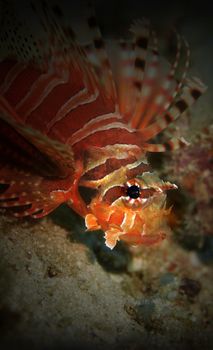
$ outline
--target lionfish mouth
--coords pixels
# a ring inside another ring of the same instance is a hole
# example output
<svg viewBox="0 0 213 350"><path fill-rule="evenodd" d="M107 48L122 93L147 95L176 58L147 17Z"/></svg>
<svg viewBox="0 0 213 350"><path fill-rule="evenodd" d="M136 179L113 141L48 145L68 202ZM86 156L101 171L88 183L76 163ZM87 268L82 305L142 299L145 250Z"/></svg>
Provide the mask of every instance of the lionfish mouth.
<svg viewBox="0 0 213 350"><path fill-rule="evenodd" d="M106 245L111 249L112 249L116 246L117 242L121 240L133 246L144 245L149 246L160 243L161 242L167 237L166 228L153 232L149 233L144 229L145 225L144 226L142 232L127 232L129 233L120 232L117 230L113 228L106 232L104 237Z"/></svg>
<svg viewBox="0 0 213 350"><path fill-rule="evenodd" d="M166 237L169 232L169 228L167 225L167 217L172 209L168 209L162 208L157 210L157 209L152 207L144 210L142 208L140 215L136 214L133 226L116 225L111 222L107 230L105 230L105 236L106 244L109 248L113 249L116 245L119 240L123 241L131 245L153 245L162 242Z"/></svg>

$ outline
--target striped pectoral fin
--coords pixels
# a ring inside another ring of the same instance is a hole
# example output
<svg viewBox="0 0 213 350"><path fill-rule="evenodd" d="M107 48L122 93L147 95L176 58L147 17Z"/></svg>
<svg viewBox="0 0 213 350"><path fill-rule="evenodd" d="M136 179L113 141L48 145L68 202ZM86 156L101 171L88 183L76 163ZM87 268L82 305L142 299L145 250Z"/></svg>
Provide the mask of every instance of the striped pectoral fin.
<svg viewBox="0 0 213 350"><path fill-rule="evenodd" d="M56 161L54 149L49 147L50 153L48 152L49 158L45 152L42 152L18 132L16 128L12 126L4 120L0 120L0 207L3 208L10 208L13 213L17 216L25 216L40 217L46 215L62 202L66 201L66 196L64 196L70 185L68 179L72 177L73 168L66 168L67 173L69 173L69 177L65 177L66 173ZM46 146L41 137L41 149ZM56 194L53 192L59 190Z"/></svg>
<svg viewBox="0 0 213 350"><path fill-rule="evenodd" d="M173 100L173 94L175 87L177 84L174 78L168 75L169 76L165 78L160 86L153 79L152 83L150 80L150 85L147 84L146 87L148 93L147 96L142 96L142 100L143 99L139 105L134 117L132 120L132 124L136 129L142 130L154 120L156 116L158 116L164 113Z"/></svg>
<svg viewBox="0 0 213 350"><path fill-rule="evenodd" d="M150 41L151 33L149 22L146 20L142 21L136 21L133 25L131 29L132 32L134 36L135 53L134 68L134 76L135 82L139 83L138 84L139 91L142 89L145 72L145 70L147 63L147 57L149 50Z"/></svg>
<svg viewBox="0 0 213 350"><path fill-rule="evenodd" d="M155 88L153 89L153 93L150 98L150 101L144 114L142 115L138 124L138 129L143 129L157 116L161 115L167 110L179 91L185 78L188 69L189 63L189 58L190 52L188 46L188 44L184 41L186 51L186 55L185 64L183 70L182 75L179 82L176 81L175 76L178 67L180 62L180 55L182 43L181 37L175 31L177 41L176 52L175 58L173 64L169 65L169 69L168 73L157 81L156 79L154 82Z"/></svg>
<svg viewBox="0 0 213 350"><path fill-rule="evenodd" d="M141 21L136 21L133 25L131 29L133 35L133 39L132 43L125 42L121 42L120 47L120 60L118 69L119 71L118 87L119 99L119 105L121 113L124 117L124 120L128 122L134 127L135 125L135 121L142 108L141 103L141 95L144 84L145 72L148 62L147 56L149 51L151 32L149 22L145 20Z"/></svg>
<svg viewBox="0 0 213 350"><path fill-rule="evenodd" d="M181 93L179 98L174 102L168 111L161 116L156 119L156 121L147 127L141 130L139 130L142 136L143 142L148 140L152 138L158 134L163 130L170 124L179 118L187 109L193 105L193 104L199 97L202 94L206 91L206 87L200 80L196 78L187 79L184 85Z"/></svg>
<svg viewBox="0 0 213 350"><path fill-rule="evenodd" d="M0 208L10 209L13 215L19 217L30 216L34 218L43 217L53 210L62 203L68 200L69 197L70 179L57 179L52 180L31 174L21 170L21 171L11 167L4 167L0 173Z"/></svg>
<svg viewBox="0 0 213 350"><path fill-rule="evenodd" d="M145 26L147 34L137 38L136 43L136 56L134 65L135 67L135 85L138 89L138 97L134 112L130 120L130 125L135 128L138 128L138 126L142 120L147 118L147 111L150 111L150 101L155 93L158 86L159 74L159 61L158 42L154 31L149 30L150 34Z"/></svg>
<svg viewBox="0 0 213 350"><path fill-rule="evenodd" d="M191 143L187 142L183 137L178 138L174 137L170 139L162 144L154 144L144 143L142 146L143 149L149 152L160 152L173 151L184 147L189 145Z"/></svg>
<svg viewBox="0 0 213 350"><path fill-rule="evenodd" d="M98 77L101 83L101 86L107 97L111 98L115 103L117 100L117 94L115 84L113 78L110 62L108 58L107 51L106 53L105 43L102 37L93 9L91 7L90 11L90 15L87 20L88 28L89 33L90 31L91 38L93 42L93 49L90 53L90 57L95 57L96 64L94 66L94 61L90 59L90 61L95 69Z"/></svg>
<svg viewBox="0 0 213 350"><path fill-rule="evenodd" d="M141 99L136 105L135 111L131 119L130 124L135 128L142 131L148 128L151 122L156 122L156 127L159 131L159 122L162 125L160 121L168 110L174 106L177 94L182 92L181 89L183 85L189 65L190 50L187 42L176 33L177 43L176 55L173 64L169 63L169 67L167 69L167 73L163 73L165 68L158 55L157 43L155 49L150 52L151 56L145 72L141 92ZM175 75L180 64L180 55L183 41L185 52L185 63L179 81L176 80Z"/></svg>
<svg viewBox="0 0 213 350"><path fill-rule="evenodd" d="M1 165L16 165L20 169L33 171L34 174L51 177L56 176L63 177L73 172L73 159L71 150L68 152L64 146L47 138L32 130L32 136L29 132L28 137L23 137L21 126L13 124L12 125L6 121L0 118L0 153L1 157L0 162Z"/></svg>
<svg viewBox="0 0 213 350"><path fill-rule="evenodd" d="M60 169L60 173L65 176L73 172L74 166L74 161L73 152L70 146L57 141L45 135L43 135L39 132L33 129L26 127L17 127L17 130L30 142L41 152L49 157L57 166Z"/></svg>
<svg viewBox="0 0 213 350"><path fill-rule="evenodd" d="M133 44L134 43L122 40L117 43L115 47L116 51L115 56L117 60L115 61L114 74L115 79L117 87L118 94L118 98L119 110L125 121L129 121L129 117L133 112L137 94L137 90L133 87L134 77L134 63L135 53L133 48Z"/></svg>

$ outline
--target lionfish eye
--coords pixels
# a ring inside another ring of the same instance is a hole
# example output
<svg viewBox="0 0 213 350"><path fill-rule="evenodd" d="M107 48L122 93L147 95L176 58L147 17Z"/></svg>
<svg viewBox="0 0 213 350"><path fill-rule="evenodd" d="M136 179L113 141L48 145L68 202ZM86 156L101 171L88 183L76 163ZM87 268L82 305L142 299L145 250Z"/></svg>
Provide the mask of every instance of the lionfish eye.
<svg viewBox="0 0 213 350"><path fill-rule="evenodd" d="M140 187L136 185L131 185L133 186L128 187L126 192L127 196L128 196L132 199L136 199L140 197Z"/></svg>

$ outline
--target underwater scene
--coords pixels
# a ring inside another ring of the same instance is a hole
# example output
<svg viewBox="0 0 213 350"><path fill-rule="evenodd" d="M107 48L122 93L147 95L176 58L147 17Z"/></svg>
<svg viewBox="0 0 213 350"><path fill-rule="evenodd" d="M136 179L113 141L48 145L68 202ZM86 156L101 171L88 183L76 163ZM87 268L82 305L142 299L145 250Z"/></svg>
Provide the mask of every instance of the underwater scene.
<svg viewBox="0 0 213 350"><path fill-rule="evenodd" d="M210 349L213 344L213 174L213 63L213 33L210 3L152 1L102 1L7 0L0 2L0 285L0 349L112 349L117 350L166 349Z"/></svg>

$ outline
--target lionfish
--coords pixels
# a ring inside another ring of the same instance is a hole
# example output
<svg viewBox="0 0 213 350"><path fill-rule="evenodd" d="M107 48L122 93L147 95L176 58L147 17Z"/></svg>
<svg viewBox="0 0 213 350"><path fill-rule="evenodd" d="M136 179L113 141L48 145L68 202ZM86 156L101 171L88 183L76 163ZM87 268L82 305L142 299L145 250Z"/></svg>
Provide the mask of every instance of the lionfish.
<svg viewBox="0 0 213 350"><path fill-rule="evenodd" d="M161 180L147 162L147 152L162 152L178 148L186 143L183 138L172 137L167 142L160 144L148 142L183 114L206 89L198 78L186 78L189 62L189 48L187 42L179 34L174 31L176 39L176 54L173 62L169 62L159 54L157 37L148 20L144 19L134 22L131 28L132 39L108 42L108 46L113 43L113 54L107 54L107 45L101 35L96 18L92 11L86 19L85 26L90 40L85 43L80 43L73 28L64 18L64 14L60 6L42 2L29 3L33 12L32 21L37 22L42 30L37 32L26 28L24 22L19 19L11 4L3 6L1 30L0 93L0 147L1 151L0 186L0 208L7 208L17 217L42 218L64 202L83 218L88 231L102 229L105 233L105 244L112 249L118 241L122 240L134 245L140 244L151 245L164 239L166 235L166 217L169 211L166 207L166 190L178 188L175 184ZM179 79L175 78L182 54L185 60ZM91 190L91 197L84 196L82 188Z"/></svg>

